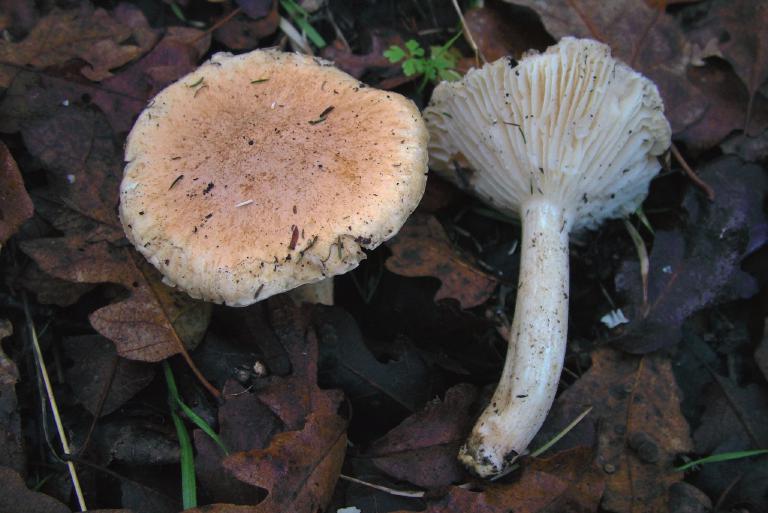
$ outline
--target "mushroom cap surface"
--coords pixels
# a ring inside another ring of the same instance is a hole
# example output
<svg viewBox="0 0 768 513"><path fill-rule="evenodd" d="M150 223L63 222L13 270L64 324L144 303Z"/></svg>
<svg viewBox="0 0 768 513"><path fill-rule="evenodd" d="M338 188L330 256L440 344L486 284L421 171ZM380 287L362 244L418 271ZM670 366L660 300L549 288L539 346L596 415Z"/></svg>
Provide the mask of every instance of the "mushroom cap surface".
<svg viewBox="0 0 768 513"><path fill-rule="evenodd" d="M160 92L139 117L128 138L125 153L126 165L120 189L120 216L129 241L172 283L195 297L240 307L307 283L346 272L366 257L363 248L372 249L395 234L418 204L426 183L428 133L416 105L398 94L370 88L321 59L271 50L259 50L236 56L220 52L196 70Z"/></svg>
<svg viewBox="0 0 768 513"><path fill-rule="evenodd" d="M647 193L649 182L661 167L657 159L670 145L671 132L657 87L648 79L611 56L610 47L596 41L566 37L542 54L528 54L514 68L506 57L469 72L461 81L439 83L424 114L430 133L430 166L442 175L468 189L497 208L515 217L524 203L530 199L545 198L565 208L573 229L594 228L605 219L624 216L637 208Z"/></svg>

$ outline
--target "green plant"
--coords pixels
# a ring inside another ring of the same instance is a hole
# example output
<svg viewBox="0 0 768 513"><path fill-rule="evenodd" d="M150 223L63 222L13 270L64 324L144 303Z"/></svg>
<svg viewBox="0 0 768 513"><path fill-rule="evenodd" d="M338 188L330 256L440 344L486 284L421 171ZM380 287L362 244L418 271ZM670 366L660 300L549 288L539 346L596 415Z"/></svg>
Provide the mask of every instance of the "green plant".
<svg viewBox="0 0 768 513"><path fill-rule="evenodd" d="M459 59L459 54L451 47L463 32L459 32L443 45L430 47L430 55L426 58L426 53L418 41L412 39L407 41L403 47L395 45L390 46L383 54L391 63L400 63L405 76L423 75L422 81L419 87L420 92L429 81L436 82L441 80L452 81L460 79L461 75L454 69Z"/></svg>

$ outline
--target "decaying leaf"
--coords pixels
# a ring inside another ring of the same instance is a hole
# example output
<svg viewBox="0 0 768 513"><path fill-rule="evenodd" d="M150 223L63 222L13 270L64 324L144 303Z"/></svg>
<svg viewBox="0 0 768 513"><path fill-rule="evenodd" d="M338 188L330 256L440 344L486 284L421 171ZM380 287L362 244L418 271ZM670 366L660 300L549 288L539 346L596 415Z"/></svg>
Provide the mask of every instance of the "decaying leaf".
<svg viewBox="0 0 768 513"><path fill-rule="evenodd" d="M292 373L288 377L265 377L249 400L238 395L228 413L234 414L235 403L239 409L255 404L268 407L270 421L263 419L258 429L246 428L246 438L234 439L239 449L246 445L252 446L226 456L222 462L224 470L244 483L267 491L266 499L248 509L230 504L216 504L199 511L213 512L246 511L253 513L283 511L309 512L325 508L331 497L346 452L346 421L336 413L342 397L338 392L317 387L317 366L318 356L317 339L312 330L306 331L308 320L290 299L278 296L267 301L271 325L290 358ZM251 423L251 410L238 413L231 428L227 428L228 440L232 440L238 425ZM261 448L276 428L276 418L286 430L273 436L266 447ZM214 485L219 492L236 488L232 484L219 481ZM253 492L240 488L237 492L253 496Z"/></svg>
<svg viewBox="0 0 768 513"><path fill-rule="evenodd" d="M320 380L324 386L343 389L349 398L355 403L360 402L365 409L365 403L380 402L385 398L393 401L410 411L414 411L430 398L430 391L427 366L415 351L404 352L398 360L381 363L368 349L359 328L351 315L339 308L329 308L317 307L313 315L313 322L320 340Z"/></svg>
<svg viewBox="0 0 768 513"><path fill-rule="evenodd" d="M748 96L744 105L745 114L742 125L755 136L755 125L749 122L758 90L768 79L768 54L765 50L768 46L768 3L749 0L717 0L711 4L707 17L699 21L691 36L701 45L705 45L710 41L715 41L723 57L732 65L735 72L747 88Z"/></svg>
<svg viewBox="0 0 768 513"><path fill-rule="evenodd" d="M2 346L3 339L11 336L13 329L10 321L0 318L0 467L7 467L23 474L26 470L26 455L24 450L23 435L15 386L19 378L18 367L4 352Z"/></svg>
<svg viewBox="0 0 768 513"><path fill-rule="evenodd" d="M326 59L333 61L335 65L349 74L357 78L361 77L368 71L375 68L384 68L397 69L401 65L391 63L383 54L390 46L394 45L399 46L403 44L403 39L399 36L386 37L382 35L374 33L371 37L371 48L369 52L365 54L354 54L345 43L339 40L335 40L329 45L322 50L322 56Z"/></svg>
<svg viewBox="0 0 768 513"><path fill-rule="evenodd" d="M447 486L458 482L465 476L465 472L457 460L458 449L464 442L475 418L470 408L477 398L478 392L474 386L467 384L460 384L448 390L443 401L436 400L426 405L424 409L412 415L371 445L367 455L371 457L374 465L387 474L401 481L409 482L422 487L432 487Z"/></svg>
<svg viewBox="0 0 768 513"><path fill-rule="evenodd" d="M42 493L32 491L27 488L21 476L15 471L9 468L4 467L0 467L0 502L0 511L7 513L72 513L66 505L51 497Z"/></svg>
<svg viewBox="0 0 768 513"><path fill-rule="evenodd" d="M766 223L762 208L763 195L768 184L762 169L757 165L743 164L738 158L731 157L718 160L701 169L700 175L715 191L715 200L711 202L694 189L689 190L683 203L687 216L684 227L676 231L657 231L650 259L647 306L643 304L641 283L637 261L627 261L616 278L617 289L628 296L632 309L627 315L631 320L616 343L624 350L634 353L648 352L679 342L681 324L689 315L698 309L731 299L749 297L757 291L754 279L740 269L741 259L763 243L760 227Z"/></svg>
<svg viewBox="0 0 768 513"><path fill-rule="evenodd" d="M409 277L426 276L435 277L441 280L442 284L435 297L435 301L446 298L453 298L459 301L462 308L469 308L480 305L487 301L495 289L498 280L477 269L460 256L452 247L444 230L437 219L431 216L413 215L395 238L387 244L394 254L386 262L386 268L393 273Z"/></svg>
<svg viewBox="0 0 768 513"><path fill-rule="evenodd" d="M720 62L701 67L693 67L688 70L688 77L708 99L709 105L706 114L699 120L676 135L676 139L685 143L690 150L702 150L716 145L732 132L744 129L749 109L751 109L748 135L760 134L768 125L768 101L761 95L755 96L751 104L748 91L733 72L725 63Z"/></svg>
<svg viewBox="0 0 768 513"><path fill-rule="evenodd" d="M124 403L149 384L155 374L155 367L140 362L130 361L118 357L114 344L102 337L94 335L66 338L63 344L65 352L75 362L66 372L66 378L79 402L92 414L107 415L121 407ZM102 397L105 392L102 409L98 410Z"/></svg>
<svg viewBox="0 0 768 513"><path fill-rule="evenodd" d="M534 14L517 6L488 3L482 7L477 7L467 10L464 15L468 30L477 44L480 53L489 63L503 57L510 56L519 60L522 54L532 49L542 50L553 43Z"/></svg>
<svg viewBox="0 0 768 513"><path fill-rule="evenodd" d="M5 144L0 141L0 248L17 231L21 224L33 215L33 205L24 187L24 183L16 163Z"/></svg>
<svg viewBox="0 0 768 513"><path fill-rule="evenodd" d="M78 10L63 10L55 9L37 23L29 34L20 43L13 43L0 39L0 86L8 87L18 69L28 66L41 69L63 64L74 58L79 58L89 64L80 70L84 75L92 80L101 80L110 76L110 70L121 66L135 59L150 47L153 42L146 37L148 26L144 20L144 26L131 26L120 23L105 9L95 9L88 3L82 3ZM145 44L145 48L129 43L135 31L141 34L137 39Z"/></svg>
<svg viewBox="0 0 768 513"><path fill-rule="evenodd" d="M706 111L707 101L697 88L691 84L686 75L689 60L686 51L686 40L682 31L672 17L658 7L651 7L645 2L633 0L617 0L609 2L598 0L504 0L511 3L528 7L539 13L548 31L556 38L567 36L586 37L599 40L611 46L614 55L653 80L658 86L665 104L665 111L675 133L698 120Z"/></svg>
<svg viewBox="0 0 768 513"><path fill-rule="evenodd" d="M559 397L542 430L531 446L542 444L561 430L588 407L593 407L592 412L554 447L571 447L597 444L597 463L606 476L606 488L602 504L605 509L618 513L667 513L667 490L671 484L683 478L682 474L671 471L677 454L689 452L692 448L687 422L680 411L680 398L669 360L661 355L626 356L616 350L605 348L592 353L592 367Z"/></svg>
<svg viewBox="0 0 768 513"><path fill-rule="evenodd" d="M518 479L510 484L486 484L481 491L472 491L459 487L450 487L445 495L438 499L428 501L427 513L508 513L512 511L516 513L573 513L594 510L598 503L603 489L602 477L595 471L592 459L592 450L581 448L560 453L548 459L537 461L524 469Z"/></svg>
<svg viewBox="0 0 768 513"><path fill-rule="evenodd" d="M279 25L280 17L278 10L278 2L273 0L269 2L246 0L251 4L269 4L269 8L263 16L251 16L246 14L238 14L231 18L214 32L213 36L215 40L233 50L249 50L257 47L260 40L268 37L275 33ZM231 12L223 13L223 17L231 16Z"/></svg>

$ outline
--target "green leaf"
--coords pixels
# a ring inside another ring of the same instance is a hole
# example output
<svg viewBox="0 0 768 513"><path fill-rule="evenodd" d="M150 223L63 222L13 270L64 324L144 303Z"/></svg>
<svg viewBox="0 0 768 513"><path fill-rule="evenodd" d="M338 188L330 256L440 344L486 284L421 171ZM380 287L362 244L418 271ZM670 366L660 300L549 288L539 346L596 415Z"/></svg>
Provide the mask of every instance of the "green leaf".
<svg viewBox="0 0 768 513"><path fill-rule="evenodd" d="M412 56L417 57L421 57L425 55L425 51L421 46L418 41L411 39L405 43L406 48L407 48Z"/></svg>
<svg viewBox="0 0 768 513"><path fill-rule="evenodd" d="M419 73L420 64L424 63L415 59L407 59L402 65L403 72L407 76L411 76L415 75Z"/></svg>
<svg viewBox="0 0 768 513"><path fill-rule="evenodd" d="M383 52L383 56L387 58L391 63L396 63L402 60L406 57L406 52L400 47L393 44L390 48Z"/></svg>

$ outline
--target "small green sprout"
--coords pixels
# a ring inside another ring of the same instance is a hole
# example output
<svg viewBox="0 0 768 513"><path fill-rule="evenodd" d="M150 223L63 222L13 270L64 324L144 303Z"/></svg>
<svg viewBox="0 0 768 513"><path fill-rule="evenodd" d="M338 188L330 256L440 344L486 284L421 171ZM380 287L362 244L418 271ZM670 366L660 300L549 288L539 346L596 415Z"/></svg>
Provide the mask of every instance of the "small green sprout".
<svg viewBox="0 0 768 513"><path fill-rule="evenodd" d="M425 50L421 46L419 42L413 39L407 41L404 48L396 45L390 47L382 54L392 63L400 63L405 76L423 75L422 81L419 87L420 92L428 82L436 82L441 80L452 81L460 79L461 75L454 69L460 56L456 50L450 48L463 33L459 32L442 46L430 46L430 56L427 59Z"/></svg>

